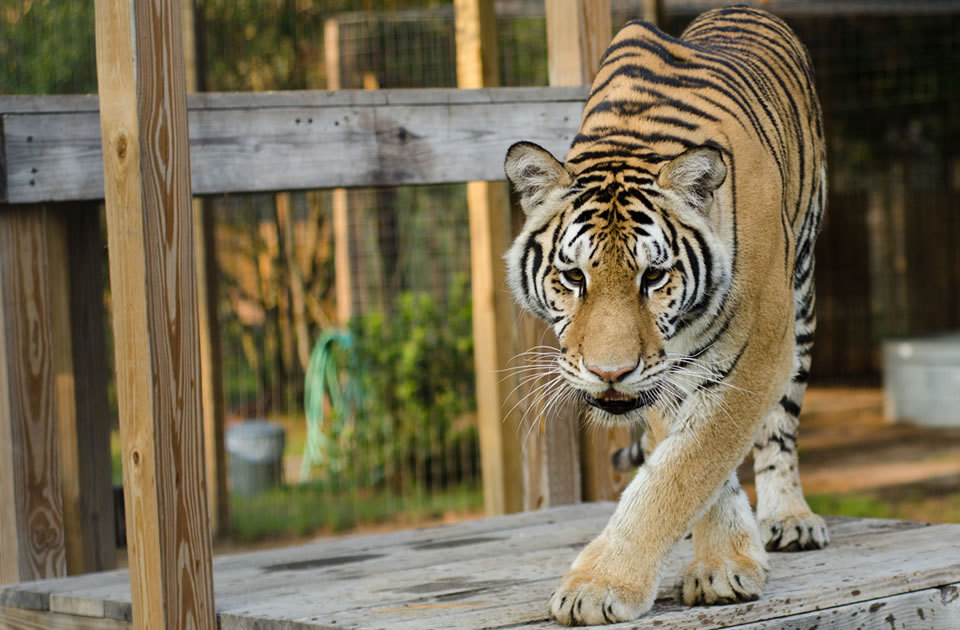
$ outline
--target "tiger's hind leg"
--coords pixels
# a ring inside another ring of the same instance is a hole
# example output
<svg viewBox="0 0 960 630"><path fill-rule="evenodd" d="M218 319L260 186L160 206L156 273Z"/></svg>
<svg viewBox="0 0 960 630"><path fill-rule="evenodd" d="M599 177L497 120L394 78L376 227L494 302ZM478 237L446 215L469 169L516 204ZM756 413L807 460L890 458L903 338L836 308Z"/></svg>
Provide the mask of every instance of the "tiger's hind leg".
<svg viewBox="0 0 960 630"><path fill-rule="evenodd" d="M780 402L767 416L760 429L753 449L755 480L757 495L757 519L761 536L768 551L791 551L823 548L829 543L829 535L823 519L811 511L804 497L799 476L798 461L796 446L799 408L806 385L792 380Z"/></svg>
<svg viewBox="0 0 960 630"><path fill-rule="evenodd" d="M753 451L755 480L757 495L757 517L760 533L768 551L787 551L825 548L829 541L828 530L822 518L811 511L803 495L799 473L797 448L798 420L809 373L816 321L814 314L813 264L811 255L809 262L797 271L800 281L796 291L795 356L792 379L785 385L782 398L768 414L756 434Z"/></svg>

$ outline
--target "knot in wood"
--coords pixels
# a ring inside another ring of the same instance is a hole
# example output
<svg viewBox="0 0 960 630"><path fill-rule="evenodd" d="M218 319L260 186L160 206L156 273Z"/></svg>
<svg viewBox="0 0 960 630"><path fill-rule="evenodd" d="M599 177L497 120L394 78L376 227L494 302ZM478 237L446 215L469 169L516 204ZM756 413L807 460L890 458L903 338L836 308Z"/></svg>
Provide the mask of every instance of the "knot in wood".
<svg viewBox="0 0 960 630"><path fill-rule="evenodd" d="M122 163L126 158L128 146L128 142L127 138L125 134L121 133L117 138L115 143L117 156Z"/></svg>

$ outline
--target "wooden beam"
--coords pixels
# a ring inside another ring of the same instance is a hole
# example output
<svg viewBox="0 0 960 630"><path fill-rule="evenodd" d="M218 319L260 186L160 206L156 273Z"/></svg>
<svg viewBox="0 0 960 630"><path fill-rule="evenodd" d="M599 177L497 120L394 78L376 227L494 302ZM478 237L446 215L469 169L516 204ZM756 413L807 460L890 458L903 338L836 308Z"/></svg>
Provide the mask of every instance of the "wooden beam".
<svg viewBox="0 0 960 630"><path fill-rule="evenodd" d="M560 86L588 85L592 82L602 55L612 38L611 18L609 0L546 0L550 85ZM583 499L588 501L616 499L629 481L629 475L618 473L612 467L611 456L615 450L630 443L630 433L628 427L582 427L580 431Z"/></svg>
<svg viewBox="0 0 960 630"><path fill-rule="evenodd" d="M222 379L220 333L217 304L217 273L214 207L210 199L194 198L192 202L196 268L199 344L201 373L202 413L204 427L207 494L211 533L215 537L225 534L230 530L230 511L227 479L224 424L225 418ZM185 80L188 94L196 92L200 83L201 65L198 60L194 0L181 0Z"/></svg>
<svg viewBox="0 0 960 630"><path fill-rule="evenodd" d="M0 208L0 584L66 575L66 567L54 365L55 361L50 316L50 289L47 269L48 247L45 211L13 206Z"/></svg>
<svg viewBox="0 0 960 630"><path fill-rule="evenodd" d="M204 440L201 412L196 296L185 88L179 4L174 0L128 1L96 0L96 43L101 115L111 285L113 302L117 379L133 617L136 628L215 628L210 537L205 487Z"/></svg>
<svg viewBox="0 0 960 630"><path fill-rule="evenodd" d="M663 18L663 0L643 0L642 9L642 19L654 25L661 25Z"/></svg>
<svg viewBox="0 0 960 630"><path fill-rule="evenodd" d="M485 508L488 515L516 512L524 508L523 467L518 434L519 412L511 401L515 398L515 379L503 379L504 370L517 352L516 313L506 282L502 256L511 241L511 208L505 184L479 181L467 183L467 200L470 226L471 278L473 313L474 356L476 372L477 409ZM458 86L462 88L478 88L494 86L499 83L495 12L493 0L454 0Z"/></svg>
<svg viewBox="0 0 960 630"><path fill-rule="evenodd" d="M585 87L568 88L524 88L324 91L245 94L193 94L189 116L193 194L437 183L503 179L503 155L516 138L527 138L562 156L572 142L587 91ZM29 203L103 198L103 170L96 97L0 97L0 119L4 132L0 138L0 156L6 155L6 167L0 166L0 203ZM264 164L283 165L278 168L264 168Z"/></svg>
<svg viewBox="0 0 960 630"><path fill-rule="evenodd" d="M198 349L200 357L201 379L201 398L204 435L207 494L211 533L215 537L227 534L230 530L230 506L227 485L227 463L225 447L225 409L221 366L222 360L217 298L218 279L215 240L216 225L212 200L194 198L192 204L195 249L198 320Z"/></svg>
<svg viewBox="0 0 960 630"><path fill-rule="evenodd" d="M565 86L590 85L598 67L600 58L612 39L610 0L545 0L547 26L549 82L551 86Z"/></svg>
<svg viewBox="0 0 960 630"><path fill-rule="evenodd" d="M108 570L117 567L112 472L110 452L110 418L108 408L103 294L103 267L104 257L99 203L75 203L47 208L48 268L58 423L59 427L67 571L70 575Z"/></svg>
<svg viewBox="0 0 960 630"><path fill-rule="evenodd" d="M337 316L338 323L343 326L347 325L354 314L353 303L353 273L351 269L351 247L348 191L342 187L332 190L332 205L334 245L335 286ZM340 25L338 20L331 18L324 23L324 60L327 89L333 91L341 89L340 46Z"/></svg>

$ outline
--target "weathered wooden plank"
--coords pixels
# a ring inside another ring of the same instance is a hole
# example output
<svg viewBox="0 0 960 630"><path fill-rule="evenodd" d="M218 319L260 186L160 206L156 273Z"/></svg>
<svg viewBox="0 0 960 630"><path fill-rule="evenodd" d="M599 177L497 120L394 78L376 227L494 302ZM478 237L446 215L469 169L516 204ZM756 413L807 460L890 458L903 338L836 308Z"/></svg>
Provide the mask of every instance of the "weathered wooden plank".
<svg viewBox="0 0 960 630"><path fill-rule="evenodd" d="M368 556L372 559L387 558L398 549L418 549L425 563L437 563L453 548L469 554L469 541L478 543L490 538L501 539L532 528L545 527L544 533L562 524L586 523L580 527L597 531L613 509L613 505L581 504L543 512L533 512L466 522L455 525L402 531L379 535L350 537L333 542L327 541L310 545L221 557L215 561L217 592L228 596L237 589L250 599L250 589L268 589L263 582L264 567L297 563L314 563L317 568L344 565L343 558ZM125 571L75 577L68 580L30 582L0 589L0 604L46 609L51 596L57 595L57 611L71 613L89 606L89 599L104 598L106 607L105 615L124 619L124 605L128 609L131 600L128 575ZM397 565L393 570L401 570L408 567ZM275 570L272 575L282 578Z"/></svg>
<svg viewBox="0 0 960 630"><path fill-rule="evenodd" d="M111 619L83 617L71 615L54 614L4 606L0 604L0 627L4 630L48 630L52 628L59 630L128 630L132 627L132 623Z"/></svg>
<svg viewBox="0 0 960 630"><path fill-rule="evenodd" d="M187 94L188 110L278 109L332 107L374 107L394 105L453 105L496 103L523 103L563 101L583 101L588 93L584 87L525 87L472 89L444 88L366 90L288 90L272 92L207 92ZM97 113L99 98L95 95L0 95L0 114L79 113Z"/></svg>
<svg viewBox="0 0 960 630"><path fill-rule="evenodd" d="M109 448L110 422L107 399L102 266L104 252L100 228L100 204L80 203L48 207L48 269L51 286L51 308L62 475L62 488L68 573L77 574L114 569L116 564L113 488Z"/></svg>
<svg viewBox="0 0 960 630"><path fill-rule="evenodd" d="M195 95L189 117L193 193L202 194L355 186L390 185L503 179L502 162L507 148L520 137L535 141L561 155L569 148L581 111L586 89L503 88L478 90L383 91L375 96L361 91L234 95ZM0 102L6 170L0 169L6 185L6 203L103 198L103 169L96 100L73 97L63 100L65 111L51 112L60 96L48 101L34 97L1 97ZM40 113L30 113L27 103Z"/></svg>
<svg viewBox="0 0 960 630"><path fill-rule="evenodd" d="M376 608L401 609L408 604L421 610L417 618L422 622L432 607L439 611L445 602L457 601L472 606L480 606L485 600L494 608L512 604L528 604L522 610L529 621L531 612L544 615L543 602L572 557L569 547L573 539L561 535L555 542L567 554L554 552L546 542L544 550L530 548L527 552L511 548L501 555L492 541L477 544L481 546L445 564L442 560L429 566L427 573L399 571L384 577L374 565L369 567L373 577L378 578L375 583L364 578L362 590L373 591L379 602L364 609L344 609L343 605L359 601L351 597L344 600L323 581L316 583L317 576L304 574L302 582L316 585L316 593L323 593L324 602L310 596L311 589L296 588L295 582L288 585L297 595L284 602L282 594L266 593L265 601L259 605L249 604L239 611L227 605L226 610L232 614L244 610L256 616L277 614L286 610L286 619L294 618L297 611L307 611L310 616L334 616L340 621L361 620ZM662 592L663 598L670 598L676 571L689 557L689 549L685 549L671 562ZM454 611L444 611L439 627L470 627L470 624L452 623L448 616ZM814 563L806 571L815 577L824 571ZM589 539L591 533L587 526L578 533L581 541ZM543 532L530 532L530 540L544 537ZM403 603L404 591L409 591L407 604ZM788 596L780 598L780 605L790 600ZM507 592L500 592L500 587L508 583ZM790 571L788 580L796 580L794 572ZM813 580L806 580L806 586L810 586ZM545 581L543 575L554 576ZM361 571L358 564L352 571ZM489 593L491 587L498 592ZM677 610L688 610L678 606Z"/></svg>
<svg viewBox="0 0 960 630"><path fill-rule="evenodd" d="M740 626L741 630L807 630L814 628L821 630L847 630L851 628L921 628L929 630L953 630L960 627L960 599L958 595L960 582L936 588L907 593L821 610L767 620Z"/></svg>
<svg viewBox="0 0 960 630"><path fill-rule="evenodd" d="M462 557L413 571L401 570L385 575L373 567L352 585L345 570L338 580L316 582L317 576L307 572L276 590L267 590L257 603L252 594L237 608L225 599L221 623L224 630L247 627L248 619L278 619L362 627L429 628L509 626L546 620L545 601L575 553L568 548L572 539L561 535L556 547L521 550L511 548L501 556L492 541L483 542ZM874 599L901 592L949 583L959 566L957 557L931 570L940 553L936 543L957 530L956 526L912 530L909 535L896 529L870 534L845 534L831 558L827 551L808 554L775 554L770 586L760 601L735 606L687 608L673 601L673 588L681 567L691 558L690 546L685 544L670 558L656 608L631 626L642 627L721 627ZM925 550L910 575L902 575L904 563L911 557L911 548ZM530 532L530 540L544 537L541 532ZM834 576L832 581L824 576L826 565ZM581 530L578 535L586 542L590 534ZM866 552L872 560L862 561ZM368 601L363 608L353 606Z"/></svg>
<svg viewBox="0 0 960 630"><path fill-rule="evenodd" d="M65 575L66 569L60 463L50 308L51 295L47 270L48 246L45 211L33 208L12 207L0 209L0 584Z"/></svg>
<svg viewBox="0 0 960 630"><path fill-rule="evenodd" d="M949 582L951 571L956 575L956 562L931 575L923 582L903 583L898 575L910 554L900 534L884 544L898 548L899 557L863 564L850 572L844 567L855 566L862 553L851 545L846 553L828 562L808 562L807 568L798 572L793 566L776 566L811 557L817 554L777 554L773 560L775 568L768 588L761 601L731 606L689 608L676 603L673 598L674 586L679 570L690 558L690 551L687 545L672 557L654 609L639 620L619 627L687 627L710 628L728 627L760 620L772 620L808 611L859 602L881 599L896 593ZM507 627L535 627L547 621L545 603L565 567L558 567L550 556L550 566L541 567L541 574L556 572L556 578L527 581L510 580L508 585L497 584L497 567L503 563L495 560L482 568L480 574L493 586L485 587L478 580L477 588L434 593L403 603L385 598L383 604L361 609L324 612L314 607L311 616L326 622L336 619L338 625L373 627L385 623L392 628ZM841 574L834 579L838 584L847 579L851 585L838 589L822 590L825 571ZM539 559L531 555L522 555L516 565L526 565ZM458 575L476 575L461 570ZM777 627L774 623L762 627Z"/></svg>
<svg viewBox="0 0 960 630"><path fill-rule="evenodd" d="M603 524L603 517L570 525L533 527L513 532L509 538L489 537L460 539L464 544L442 544L434 548L414 547L382 550L382 554L353 554L330 557L323 561L308 559L277 567L267 574L235 574L233 583L241 589L235 592L230 580L217 584L232 593L218 599L221 608L230 618L283 616L295 620L297 615L334 617L344 621L352 618L361 619L373 608L402 608L408 604L436 604L438 609L446 601L465 601L476 607L492 597L490 588L497 590L496 604L532 602L534 598L527 589L527 583L541 583L548 575L551 588L573 558L571 548L585 544ZM803 580L803 575L818 576L823 570L814 554L807 554L807 563L796 564L777 578L788 581L799 580L808 588L812 580ZM668 599L680 568L689 558L690 552L687 544L670 562L661 596ZM838 525L841 543L850 539L844 528ZM902 530L890 529L896 540L902 542ZM848 545L853 556L859 553L853 545ZM541 613L542 600L533 609ZM876 531L860 538L881 535ZM508 588L510 593L500 593L500 587ZM524 614L530 615L529 605Z"/></svg>
<svg viewBox="0 0 960 630"><path fill-rule="evenodd" d="M96 28L98 79L102 105L101 114L111 286L114 303L117 378L133 614L136 627L214 628L215 624L210 537L204 481L204 442L200 408L197 314L185 90L178 4L173 0L118 2L98 0Z"/></svg>
<svg viewBox="0 0 960 630"><path fill-rule="evenodd" d="M574 506L495 519L492 529L483 521L449 527L319 543L298 548L228 557L216 562L219 618L221 630L284 630L308 628L389 628L397 630L426 630L432 628L536 628L548 625L545 601L577 551L607 520L612 504ZM852 619L881 623L862 627L884 627L893 612L897 627L955 628L960 551L946 541L957 540L960 525L933 525L864 519L828 519L835 539L829 548L816 552L771 554L771 579L761 600L737 605L687 608L673 600L673 586L692 553L690 543L685 541L667 563L658 600L652 612L621 628L689 627L708 628L735 627L766 628L847 627ZM99 587L94 576L36 583L45 588L52 612L123 617L124 603L108 582L123 587L117 572L105 574ZM0 589L0 606L18 601L10 592L29 594L32 584Z"/></svg>

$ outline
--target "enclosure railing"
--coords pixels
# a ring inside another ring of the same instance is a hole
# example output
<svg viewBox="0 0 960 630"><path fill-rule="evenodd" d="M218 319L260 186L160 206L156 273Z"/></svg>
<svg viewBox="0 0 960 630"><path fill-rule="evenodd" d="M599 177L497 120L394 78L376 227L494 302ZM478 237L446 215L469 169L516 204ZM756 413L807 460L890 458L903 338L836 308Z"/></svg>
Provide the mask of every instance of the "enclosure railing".
<svg viewBox="0 0 960 630"><path fill-rule="evenodd" d="M112 566L111 496L101 277L97 261L102 259L98 206L105 193L98 99L93 96L0 96L0 222L4 239L0 342L11 387L0 387L0 409L7 410L3 441L12 438L17 457L0 458L11 493L0 493L0 510L15 515L21 543L30 539L28 522L42 514L57 536L29 551L30 544L6 557L24 559L25 548L34 571L9 571L20 580L60 573L70 556L74 572ZM352 186L419 184L503 179L502 161L509 144L521 138L537 142L560 156L570 144L578 122L587 88L553 88L447 89L190 95L188 111L193 192L197 195ZM495 445L516 439L516 423L503 421L509 409L496 402L497 416L480 421L483 468L504 466L504 453L491 452L489 435L496 434ZM541 456L511 464L524 472L528 496L538 491L529 484L548 484L552 466ZM73 498L60 511L54 504L61 485L72 487ZM488 319L496 314L486 299L474 304L475 313L488 309ZM478 373L478 379L503 379L502 373ZM516 329L516 319L500 323L499 329ZM522 481L499 475L500 483L519 485ZM493 291L504 295L507 289L487 281ZM29 495L15 500L15 486ZM207 423L217 421L209 409L204 415ZM493 272L474 268L475 275ZM38 435L47 447L38 449Z"/></svg>

